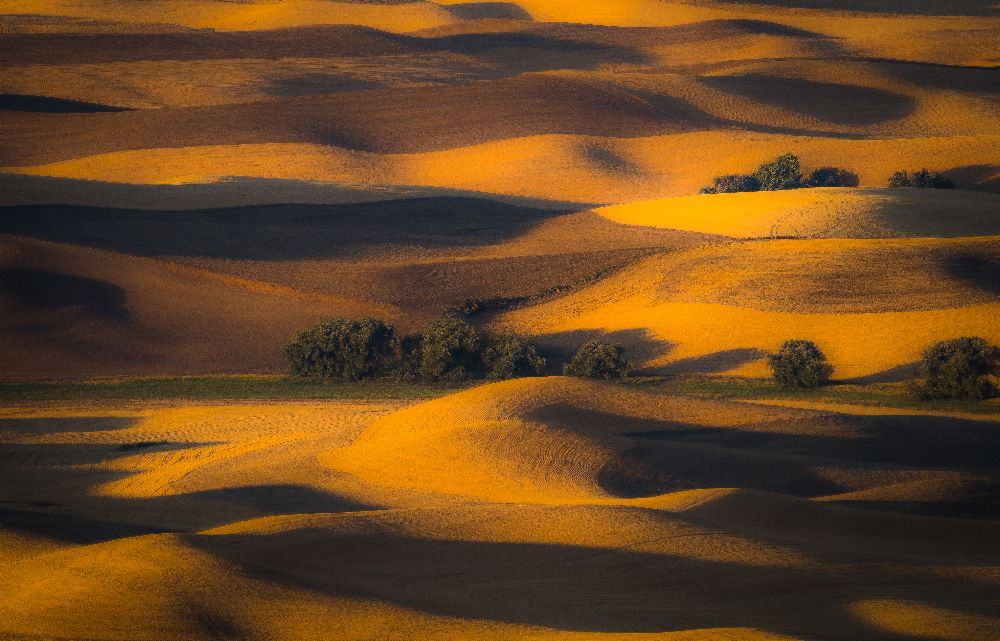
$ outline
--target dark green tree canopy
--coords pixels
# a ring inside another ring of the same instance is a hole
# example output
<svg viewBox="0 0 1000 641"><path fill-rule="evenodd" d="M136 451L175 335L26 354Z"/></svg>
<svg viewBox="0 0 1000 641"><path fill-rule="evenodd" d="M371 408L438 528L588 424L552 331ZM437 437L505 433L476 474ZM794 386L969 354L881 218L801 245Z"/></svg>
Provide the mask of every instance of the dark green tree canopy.
<svg viewBox="0 0 1000 641"><path fill-rule="evenodd" d="M815 343L805 340L793 339L784 342L777 353L769 355L768 359L776 382L787 387L816 387L829 378L833 368L827 363L824 355Z"/></svg>
<svg viewBox="0 0 1000 641"><path fill-rule="evenodd" d="M894 188L910 187L919 188L952 189L956 186L953 181L937 172L931 171L926 168L920 170L915 172L909 173L905 171L897 171L888 179L888 186Z"/></svg>
<svg viewBox="0 0 1000 641"><path fill-rule="evenodd" d="M806 180L805 186L812 187L853 187L859 185L859 180L858 176L849 170L833 167L823 167L812 171Z"/></svg>
<svg viewBox="0 0 1000 641"><path fill-rule="evenodd" d="M853 187L859 184L858 176L849 170L835 167L822 167L812 171L807 179L803 179L799 159L795 154L787 153L779 156L772 161L761 164L752 175L734 174L719 176L713 179L713 185L701 189L699 193L706 194L783 190L804 187Z"/></svg>
<svg viewBox="0 0 1000 641"><path fill-rule="evenodd" d="M480 337L474 326L460 319L442 319L431 323L424 329L421 339L421 358L420 375L429 381L450 382L465 380L479 363Z"/></svg>
<svg viewBox="0 0 1000 641"><path fill-rule="evenodd" d="M924 378L923 384L917 384L917 391L920 397L927 399L949 398L974 400L989 398L997 393L996 387L991 378L1000 375L1000 347L989 344L985 339L977 337L963 337L934 343L924 351L921 366L921 373Z"/></svg>
<svg viewBox="0 0 1000 641"><path fill-rule="evenodd" d="M583 344L564 368L564 375L582 378L609 379L628 377L631 370L631 365L624 357L624 349L621 345L593 340Z"/></svg>
<svg viewBox="0 0 1000 641"><path fill-rule="evenodd" d="M320 323L295 335L285 349L292 373L296 375L356 381L376 375L395 359L399 343L394 327L378 319L366 318L352 320L341 318L334 318Z"/></svg>
<svg viewBox="0 0 1000 641"><path fill-rule="evenodd" d="M776 190L793 189L800 187L802 183L799 158L793 154L786 153L767 163L762 164L753 175L759 183L761 190L772 191Z"/></svg>
<svg viewBox="0 0 1000 641"><path fill-rule="evenodd" d="M544 375L547 361L539 355L537 348L523 337L512 334L502 334L492 337L483 353L483 361L489 373L490 379L501 380L524 376Z"/></svg>
<svg viewBox="0 0 1000 641"><path fill-rule="evenodd" d="M713 179L713 185L702 189L700 193L707 193L711 194L722 193L753 192L760 190L760 185L758 180L754 176L734 174L717 177Z"/></svg>

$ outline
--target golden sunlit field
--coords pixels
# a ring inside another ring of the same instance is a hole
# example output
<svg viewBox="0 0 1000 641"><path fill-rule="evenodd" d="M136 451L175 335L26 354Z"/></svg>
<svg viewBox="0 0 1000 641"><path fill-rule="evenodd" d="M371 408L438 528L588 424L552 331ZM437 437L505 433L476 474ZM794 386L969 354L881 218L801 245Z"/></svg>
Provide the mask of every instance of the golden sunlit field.
<svg viewBox="0 0 1000 641"><path fill-rule="evenodd" d="M0 641L462 641L1000 641L1000 398L932 398L925 349L964 336L1000 345L1000 4L983 0L0 0ZM301 330L332 318L375 318L392 325L386 351L368 354L371 370L304 377ZM772 382L772 355L791 339L813 342L829 365L814 388ZM563 366L591 339L618 345L632 370L585 376ZM457 375L435 374L434 321L445 318L477 334L475 346L451 345ZM546 361L499 375L507 335L529 341ZM769 188L763 164L793 153L798 178ZM924 168L939 188L889 185Z"/></svg>

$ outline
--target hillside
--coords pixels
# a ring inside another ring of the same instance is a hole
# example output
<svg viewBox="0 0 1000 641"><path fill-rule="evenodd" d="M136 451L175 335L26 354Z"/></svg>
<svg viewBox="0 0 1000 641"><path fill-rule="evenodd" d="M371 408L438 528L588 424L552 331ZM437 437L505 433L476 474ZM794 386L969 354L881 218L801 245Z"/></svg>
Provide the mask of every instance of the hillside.
<svg viewBox="0 0 1000 641"><path fill-rule="evenodd" d="M71 408L65 405L5 408L0 423L4 500L1 568L10 575L0 588L0 632L7 637L182 639L222 634L247 639L369 638L375 628L388 639L513 637L544 640L817 639L913 638L988 639L997 625L991 567L997 563L997 521L967 517L996 518L996 421L924 416L867 416L665 396L606 385L553 378L499 383L419 404L368 402L353 403Z"/></svg>
<svg viewBox="0 0 1000 641"><path fill-rule="evenodd" d="M0 546L0 641L1000 641L1000 399L922 399L912 384L925 348L938 341L973 335L1000 346L1000 14L992 0L0 0ZM386 320L403 341L389 358L377 346L355 360L389 365L373 381L291 376L284 347L299 330L335 318ZM444 317L466 320L485 338L465 364L474 380L439 381L414 364L440 355L415 335ZM805 390L776 383L766 358L790 338L814 341L832 367L832 381ZM618 381L558 377L568 359L591 338L620 344L635 374ZM494 382L485 353L506 332L522 335L547 361L539 376ZM746 175L786 153L801 163L771 191L702 194L719 176ZM925 169L940 175L933 188L889 187L891 175ZM841 187L802 187L819 168L847 178Z"/></svg>

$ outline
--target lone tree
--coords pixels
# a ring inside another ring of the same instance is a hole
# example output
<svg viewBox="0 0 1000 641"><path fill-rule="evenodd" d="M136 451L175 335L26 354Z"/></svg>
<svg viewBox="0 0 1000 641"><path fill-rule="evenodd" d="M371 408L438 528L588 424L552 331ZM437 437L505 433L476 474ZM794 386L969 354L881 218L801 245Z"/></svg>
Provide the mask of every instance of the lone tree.
<svg viewBox="0 0 1000 641"><path fill-rule="evenodd" d="M919 188L952 189L956 186L953 181L937 172L923 168L920 170L909 174L905 171L897 171L888 179L888 186L892 188L912 187Z"/></svg>
<svg viewBox="0 0 1000 641"><path fill-rule="evenodd" d="M582 378L607 379L622 378L628 376L631 370L631 365L624 357L624 347L615 344L593 340L583 344L564 368L564 375Z"/></svg>
<svg viewBox="0 0 1000 641"><path fill-rule="evenodd" d="M770 355L768 359L776 382L787 387L796 387L809 388L817 386L830 377L832 369L821 350L812 342L807 340L789 340L784 342L778 352Z"/></svg>
<svg viewBox="0 0 1000 641"><path fill-rule="evenodd" d="M483 361L489 372L489 378L496 380L503 380L517 377L543 375L546 367L546 360L540 356L536 347L521 336L510 334L502 334L492 338L483 353Z"/></svg>
<svg viewBox="0 0 1000 641"><path fill-rule="evenodd" d="M800 187L802 183L802 176L800 172L800 162L798 157L790 153L786 153L767 163L762 164L752 176L758 181L761 190L771 191L775 190L794 189Z"/></svg>
<svg viewBox="0 0 1000 641"><path fill-rule="evenodd" d="M921 371L924 381L916 386L917 394L924 399L937 399L946 398L979 400L992 397L997 391L995 384L990 378L1000 375L1000 347L989 344L985 339L977 337L963 337L955 339L938 342L924 350L921 365Z"/></svg>
<svg viewBox="0 0 1000 641"><path fill-rule="evenodd" d="M335 318L320 323L296 334L285 349L292 373L299 376L310 376L320 378L336 378L351 381L356 381L376 375L395 359L399 343L394 327L378 319L366 318L354 320Z"/></svg>
<svg viewBox="0 0 1000 641"><path fill-rule="evenodd" d="M471 371L475 369L479 362L480 338L475 328L463 320L447 318L430 323L424 330L420 342L420 376L430 381L451 382L465 380Z"/></svg>

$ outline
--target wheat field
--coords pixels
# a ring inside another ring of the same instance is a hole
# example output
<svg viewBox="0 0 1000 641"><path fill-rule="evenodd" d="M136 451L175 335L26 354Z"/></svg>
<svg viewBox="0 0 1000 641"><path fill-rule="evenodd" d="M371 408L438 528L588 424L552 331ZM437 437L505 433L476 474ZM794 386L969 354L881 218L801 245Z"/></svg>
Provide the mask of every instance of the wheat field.
<svg viewBox="0 0 1000 641"><path fill-rule="evenodd" d="M992 0L509 0L0 0L0 631L0 641L123 641L475 641L1000 641L1000 399L926 403L909 388L928 344L967 335L1000 345L1000 13ZM406 336L458 312L484 334L515 333L533 341L548 360L545 376L444 386L288 379L284 348L294 333L324 319L374 317ZM846 186L703 194L717 176L749 174L783 153L797 156L803 176L831 166L852 177ZM767 357L789 339L808 339L821 349L832 370L830 383L811 392L774 387ZM635 376L618 383L558 376L575 349L590 339L620 344ZM939 173L954 189L889 188L891 174L924 169Z"/></svg>

